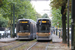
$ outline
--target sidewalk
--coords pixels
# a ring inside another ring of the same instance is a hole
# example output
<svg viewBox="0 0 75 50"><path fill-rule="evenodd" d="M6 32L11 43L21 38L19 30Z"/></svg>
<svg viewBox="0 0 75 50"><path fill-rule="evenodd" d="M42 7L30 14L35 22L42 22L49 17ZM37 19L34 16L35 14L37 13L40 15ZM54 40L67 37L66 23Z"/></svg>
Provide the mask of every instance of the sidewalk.
<svg viewBox="0 0 75 50"><path fill-rule="evenodd" d="M70 46L69 49L67 45L68 44L58 43L53 43L48 45L48 50L71 50Z"/></svg>
<svg viewBox="0 0 75 50"><path fill-rule="evenodd" d="M60 37L54 34L52 34L52 42L62 42L62 39L60 38L58 38Z"/></svg>
<svg viewBox="0 0 75 50"><path fill-rule="evenodd" d="M58 38L60 37L54 34L52 34L52 45L49 45L48 50L50 49L53 50L71 50L71 39L70 42L70 47L68 48L67 42L66 44L62 43L62 38Z"/></svg>
<svg viewBox="0 0 75 50"><path fill-rule="evenodd" d="M0 42L9 42L14 41L18 38L2 38L1 37Z"/></svg>

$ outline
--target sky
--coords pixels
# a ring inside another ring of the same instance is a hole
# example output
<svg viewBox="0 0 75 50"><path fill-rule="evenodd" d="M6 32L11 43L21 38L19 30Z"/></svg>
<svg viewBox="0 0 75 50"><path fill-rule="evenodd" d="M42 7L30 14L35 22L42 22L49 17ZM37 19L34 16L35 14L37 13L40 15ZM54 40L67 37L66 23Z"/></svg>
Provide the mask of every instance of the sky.
<svg viewBox="0 0 75 50"><path fill-rule="evenodd" d="M51 7L49 6L50 2L51 1L31 1L31 3L36 11L40 14L43 15L45 13L49 14L48 15L49 17L51 13L50 10L51 12Z"/></svg>

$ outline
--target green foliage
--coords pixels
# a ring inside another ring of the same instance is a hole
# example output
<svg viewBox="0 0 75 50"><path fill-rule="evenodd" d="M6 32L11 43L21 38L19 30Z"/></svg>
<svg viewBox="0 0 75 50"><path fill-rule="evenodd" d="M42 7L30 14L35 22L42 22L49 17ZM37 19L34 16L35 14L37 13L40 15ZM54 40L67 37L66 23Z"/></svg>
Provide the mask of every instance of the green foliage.
<svg viewBox="0 0 75 50"><path fill-rule="evenodd" d="M6 17L7 16L8 17L8 16L11 16L11 11L13 11L13 9L10 9L13 8L13 4L15 4L15 14L16 14L16 19L19 16L19 17L21 16L21 17L26 17L27 18L27 16L28 16L28 18L35 14L35 11L34 8L32 8L32 5L30 4L30 1L26 1L26 0L14 0L14 1L13 0L5 0L3 1L4 4L3 5L2 8L4 11L3 14ZM4 13L4 12L6 12ZM28 15L29 15L29 16Z"/></svg>
<svg viewBox="0 0 75 50"><path fill-rule="evenodd" d="M0 7L3 5L2 0L0 0Z"/></svg>
<svg viewBox="0 0 75 50"><path fill-rule="evenodd" d="M61 19L61 15L62 17L60 10L60 9L53 8L52 11L52 26L54 26L61 27L62 25L62 24L61 21L62 23Z"/></svg>
<svg viewBox="0 0 75 50"><path fill-rule="evenodd" d="M52 0L51 5L52 8L56 8L56 9L59 9L62 15L62 28L63 30L62 30L62 34L63 34L62 38L64 43L66 43L66 14L67 14L67 2L68 0ZM57 20L58 20L57 23L60 19L59 20L57 15L60 15L60 13L57 13L59 11L55 10L55 11L57 11L56 14L57 14L56 16L54 16L54 18L56 17ZM56 22L56 20L55 19L53 19ZM70 8L71 8L71 5L70 5ZM59 8L61 8L61 10ZM70 0L71 1L71 0ZM71 3L70 3L71 4ZM71 12L71 11L70 11ZM55 15L55 14L54 15ZM56 16L57 16L57 17Z"/></svg>
<svg viewBox="0 0 75 50"><path fill-rule="evenodd" d="M64 4L62 3L66 2L62 0L52 0L50 6L51 4L52 8L54 7L58 8Z"/></svg>
<svg viewBox="0 0 75 50"><path fill-rule="evenodd" d="M42 18L42 16L38 13L36 11L36 18Z"/></svg>
<svg viewBox="0 0 75 50"><path fill-rule="evenodd" d="M46 13L41 17L44 18L48 18L48 15Z"/></svg>
<svg viewBox="0 0 75 50"><path fill-rule="evenodd" d="M68 0L49 0L51 1L50 6L53 8L51 9L55 8L58 9L66 3L65 7L66 5L66 8L68 3L67 2ZM71 8L72 0L69 0L69 8L69 9L71 13ZM64 10L67 11L67 8Z"/></svg>
<svg viewBox="0 0 75 50"><path fill-rule="evenodd" d="M36 15L36 12L32 6L29 1L21 1L19 5L18 2L15 6L16 18L18 19L23 18L27 18L35 20L36 18L35 13Z"/></svg>
<svg viewBox="0 0 75 50"><path fill-rule="evenodd" d="M60 19L61 22L59 22L59 24L61 27L60 23L63 22L61 20L61 15L62 17L61 12L61 8L63 5L67 0L63 1L64 0L52 0L51 4L50 5L52 8L52 17L53 15L52 19L53 23L54 26L58 24L57 23ZM70 21L69 19L70 23L68 24L71 24L71 0L69 1L70 3L69 4L70 8L69 6L70 15L69 17ZM67 12L67 8L65 10L66 14ZM55 20L54 18L58 19L59 18L59 20ZM65 6L67 7L67 6L67 2ZM59 12L60 12L60 13L59 14ZM58 14L57 15L57 13L58 13ZM57 16L57 17L56 18L56 16ZM66 17L67 17L67 16L66 15ZM66 22L67 22L67 21L66 20ZM67 24L66 23L66 25L67 25ZM59 16L60 16L60 17L59 17Z"/></svg>
<svg viewBox="0 0 75 50"><path fill-rule="evenodd" d="M0 15L0 27L6 27L8 23L8 19L7 21L6 19L1 16L3 15Z"/></svg>
<svg viewBox="0 0 75 50"><path fill-rule="evenodd" d="M52 26L62 27L62 16L60 10L60 9L53 8L52 11ZM69 20L69 24L71 27L71 14L70 12ZM66 20L66 22L67 22L67 21ZM66 25L67 25L67 24L66 23Z"/></svg>
<svg viewBox="0 0 75 50"><path fill-rule="evenodd" d="M11 23L10 20L11 22L13 18L13 3L15 6L15 17L16 21L15 22L19 19L23 18L32 19L36 21L36 12L32 6L30 2L31 1L25 0L2 0L3 5L0 7L0 15L1 13L4 18L9 18L9 22L9 24L12 24L12 22Z"/></svg>

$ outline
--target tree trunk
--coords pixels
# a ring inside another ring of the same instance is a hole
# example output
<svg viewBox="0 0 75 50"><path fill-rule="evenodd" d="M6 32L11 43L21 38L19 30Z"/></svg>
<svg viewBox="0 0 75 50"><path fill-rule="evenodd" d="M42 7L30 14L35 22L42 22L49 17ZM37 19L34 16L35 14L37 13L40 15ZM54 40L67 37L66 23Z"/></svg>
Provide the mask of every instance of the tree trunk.
<svg viewBox="0 0 75 50"><path fill-rule="evenodd" d="M73 13L72 18L73 22L72 20L72 25L71 32L72 30L71 35L72 33L71 38L71 46L73 47L72 50L75 50L75 12L74 12ZM74 11L74 8L73 10Z"/></svg>
<svg viewBox="0 0 75 50"><path fill-rule="evenodd" d="M63 42L64 43L66 43L66 15L62 15L62 32L63 36L62 34Z"/></svg>
<svg viewBox="0 0 75 50"><path fill-rule="evenodd" d="M12 15L11 17L11 38L12 36Z"/></svg>
<svg viewBox="0 0 75 50"><path fill-rule="evenodd" d="M12 36L12 3L11 6L11 18L10 16L11 22L11 38Z"/></svg>
<svg viewBox="0 0 75 50"><path fill-rule="evenodd" d="M66 7L65 4L66 6L66 2L62 7L61 11L62 17L62 35L63 43L66 43L66 10L65 12Z"/></svg>
<svg viewBox="0 0 75 50"><path fill-rule="evenodd" d="M71 31L72 36L71 41L71 46L74 47L70 49L75 50L75 0L72 0L72 16L71 27L72 25L71 29L72 33Z"/></svg>

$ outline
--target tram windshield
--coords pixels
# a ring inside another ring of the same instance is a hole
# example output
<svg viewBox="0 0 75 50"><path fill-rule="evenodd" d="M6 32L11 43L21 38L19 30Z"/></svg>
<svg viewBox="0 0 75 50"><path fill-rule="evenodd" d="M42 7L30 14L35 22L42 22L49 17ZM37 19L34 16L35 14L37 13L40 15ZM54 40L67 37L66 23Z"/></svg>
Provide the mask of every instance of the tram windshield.
<svg viewBox="0 0 75 50"><path fill-rule="evenodd" d="M20 27L20 31L18 32L29 32L30 31L29 26L30 28L29 24L21 24Z"/></svg>
<svg viewBox="0 0 75 50"><path fill-rule="evenodd" d="M49 25L39 25L38 30L38 32L46 32L46 33L50 31L50 29Z"/></svg>

